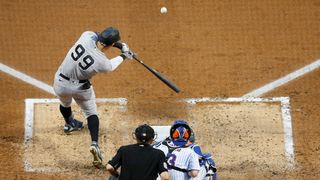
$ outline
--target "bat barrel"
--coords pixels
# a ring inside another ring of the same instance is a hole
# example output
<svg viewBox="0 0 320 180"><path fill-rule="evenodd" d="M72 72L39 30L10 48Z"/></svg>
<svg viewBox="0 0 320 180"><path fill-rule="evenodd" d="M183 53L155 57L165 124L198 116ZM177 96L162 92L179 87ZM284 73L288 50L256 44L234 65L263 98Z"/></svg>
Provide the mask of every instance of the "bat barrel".
<svg viewBox="0 0 320 180"><path fill-rule="evenodd" d="M146 64L144 63L140 60L134 55L133 58L141 64L157 77L159 79L169 87L177 93L179 93L181 91L179 87L171 81L168 79L163 75L157 71Z"/></svg>

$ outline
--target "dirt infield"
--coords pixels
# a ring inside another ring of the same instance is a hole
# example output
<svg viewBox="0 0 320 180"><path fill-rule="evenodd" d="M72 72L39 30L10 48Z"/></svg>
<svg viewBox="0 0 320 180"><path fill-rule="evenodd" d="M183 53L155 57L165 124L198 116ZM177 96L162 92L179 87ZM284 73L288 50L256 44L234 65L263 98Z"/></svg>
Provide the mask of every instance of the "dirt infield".
<svg viewBox="0 0 320 180"><path fill-rule="evenodd" d="M268 144L267 139L258 138L249 143L245 137L255 137L259 133L251 131L243 137L243 142L235 143L232 149L221 149L221 143L214 138L224 133L227 138L238 137L236 131L227 134L225 126L216 127L218 110L227 112L233 108L226 106L216 106L208 108L213 114L202 110L213 122L209 125L204 116L200 123L194 123L194 116L190 116L188 107L174 102L184 98L217 97L222 98L239 97L317 60L320 56L319 30L320 4L317 0L301 1L282 0L258 1L243 0L221 1L180 0L156 1L141 0L135 3L127 0L94 1L90 2L82 0L62 1L25 1L14 0L0 2L0 38L1 42L0 55L0 63L15 69L52 86L54 74L69 48L82 32L88 30L99 31L112 24L120 29L122 39L149 65L160 71L181 87L183 91L177 94L163 84L139 64L133 61L126 61L114 73L95 76L92 82L98 98L126 98L129 102L126 107L131 114L132 126L145 122L156 122L160 125L166 125L176 118L186 118L196 130L204 129L203 133L197 137L206 150L216 154L218 169L221 179L319 179L320 135L319 131L320 127L319 115L320 109L320 70L318 69L265 94L261 97L290 97L295 165L293 169L288 169L280 162L270 161L271 164L260 164L256 162L268 162L265 158L276 159L284 158L284 149L278 149L270 154L263 151L254 163L245 160L253 154L240 148L241 143L248 144L248 147L260 147ZM24 145L25 123L25 98L55 98L54 96L5 73L0 70L0 123L0 179L82 179L107 176L106 172L94 169L89 162L66 160L62 162L52 161L48 164L62 163L65 171L51 172L27 172L24 165L26 150ZM58 147L67 148L61 141L54 141L56 148L45 147L41 150L44 154L52 152L58 156L71 156L77 158L78 153L86 157L85 149L73 149L67 152L60 152ZM46 115L57 120L48 124L53 127L41 129L54 133L57 138L62 134L58 130L62 125L58 123L59 115L54 108L44 114L37 114L36 119L43 119ZM279 104L265 105L272 110L263 109L264 105L253 106L262 109L259 117L268 119L280 117ZM233 110L228 117L219 117L218 119L228 120L232 117L247 117L243 112L253 112L248 106L242 112ZM271 128L266 133L271 138L281 142L282 128L278 129ZM121 119L105 126L125 131L124 120ZM240 121L232 121L239 129L242 125L243 130L251 130L255 122L247 124ZM244 161L230 161L221 155L221 151L228 152ZM209 148L203 140L207 138L212 130L218 134L211 139L214 148ZM161 6L167 6L168 13L160 14ZM81 148L86 148L86 142L81 142ZM277 124L280 121L263 121ZM88 134L86 128L80 135ZM270 126L259 122L257 125ZM132 142L131 138L122 141ZM110 57L118 52L112 51ZM80 174L77 169L84 169ZM113 108L107 107L109 113ZM31 141L42 140L36 138ZM41 148L37 145L33 148Z"/></svg>
<svg viewBox="0 0 320 180"><path fill-rule="evenodd" d="M226 177L236 177L245 174L240 167L243 166L254 168L259 172L282 172L292 167L285 155L285 148L284 132L281 113L281 108L279 103L254 102L248 103L207 102L189 106L184 103L174 103L176 106L185 107L186 114L178 114L185 119L190 119L189 123L191 124L196 135L196 140L202 147L203 152L211 152L216 160L225 171L220 172L219 176ZM61 117L57 114L59 113L57 100L53 101L32 101L35 103L27 105L26 109L33 109L33 116L26 119L26 121L33 120L32 127L28 127L24 130L28 133L32 132L32 136L26 139L26 143L24 155L24 163L26 172L42 172L46 173L59 172L69 173L75 171L87 178L94 178L97 176L91 174L92 169L90 168L91 156L88 152L88 148L91 142L87 128L80 132L76 132L71 135L65 135L62 130ZM98 104L98 111L101 118L100 138L101 136L100 144L105 160L112 158L112 156L121 145L133 143L132 134L136 126L142 123L147 123L154 126L164 125L169 126L175 120L165 117L171 113L166 110L161 115L153 117L149 116L144 120L137 117L135 111L119 101L105 101ZM81 117L80 109L74 105L75 117ZM153 109L157 103L147 102L143 103L151 105ZM169 134L169 130L164 134L166 138ZM247 123L247 127L242 125Z"/></svg>

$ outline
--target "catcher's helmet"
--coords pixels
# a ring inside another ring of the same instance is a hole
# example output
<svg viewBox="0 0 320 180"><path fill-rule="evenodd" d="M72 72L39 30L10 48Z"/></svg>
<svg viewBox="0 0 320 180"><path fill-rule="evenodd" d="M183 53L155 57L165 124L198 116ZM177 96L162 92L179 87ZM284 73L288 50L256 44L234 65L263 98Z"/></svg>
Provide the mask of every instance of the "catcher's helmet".
<svg viewBox="0 0 320 180"><path fill-rule="evenodd" d="M102 44L106 46L110 46L114 43L120 40L121 38L120 39L120 34L118 30L119 29L117 29L113 27L109 27L107 28L98 35L98 41L102 43Z"/></svg>
<svg viewBox="0 0 320 180"><path fill-rule="evenodd" d="M155 135L154 129L150 126L146 124L142 125L139 125L141 126L137 127L134 134L135 134L136 138L142 142L146 142L152 139L154 139Z"/></svg>
<svg viewBox="0 0 320 180"><path fill-rule="evenodd" d="M194 133L192 129L191 130L191 134L189 140L191 143L195 143L195 139L196 141L195 137L196 138Z"/></svg>
<svg viewBox="0 0 320 180"><path fill-rule="evenodd" d="M182 146L186 144L189 139L191 135L192 131L190 127L186 121L182 120L176 120L173 124L170 129L170 136L174 144L178 146Z"/></svg>

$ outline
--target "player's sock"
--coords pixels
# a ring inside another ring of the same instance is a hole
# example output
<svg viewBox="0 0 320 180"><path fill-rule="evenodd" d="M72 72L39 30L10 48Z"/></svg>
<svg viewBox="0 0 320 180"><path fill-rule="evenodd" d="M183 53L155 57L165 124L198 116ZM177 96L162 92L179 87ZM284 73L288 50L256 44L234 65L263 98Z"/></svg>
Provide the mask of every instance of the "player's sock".
<svg viewBox="0 0 320 180"><path fill-rule="evenodd" d="M99 125L99 119L97 115L92 115L87 118L88 124L88 128L90 132L92 142L93 141L98 142Z"/></svg>
<svg viewBox="0 0 320 180"><path fill-rule="evenodd" d="M71 107L63 107L61 104L60 106L60 111L64 118L66 123L69 124L70 124L70 122L73 118L72 114Z"/></svg>

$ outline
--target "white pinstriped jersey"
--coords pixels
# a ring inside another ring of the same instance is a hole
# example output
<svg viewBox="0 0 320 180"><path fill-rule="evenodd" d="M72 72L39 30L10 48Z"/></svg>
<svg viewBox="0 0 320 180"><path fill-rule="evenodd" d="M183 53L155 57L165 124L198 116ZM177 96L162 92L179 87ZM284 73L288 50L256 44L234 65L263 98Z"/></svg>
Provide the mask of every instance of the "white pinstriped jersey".
<svg viewBox="0 0 320 180"><path fill-rule="evenodd" d="M63 62L60 66L56 74L57 75L61 73L70 78L76 80L82 80L91 79L96 73L101 72L110 72L117 68L123 61L123 59L120 55L110 60L106 57L104 53L97 48L96 43L98 36L95 32L89 31L85 31L81 36L71 49L70 49L65 58Z"/></svg>
<svg viewBox="0 0 320 180"><path fill-rule="evenodd" d="M97 110L95 102L95 94L93 88L87 83L81 83L77 80L89 80L96 74L100 72L110 72L114 70L123 62L123 58L120 56L118 56L109 60L105 55L96 45L97 40L98 36L95 32L89 31L85 31L80 37L71 48L56 73L55 76L53 88L61 103L65 107L70 107L73 98L80 106L86 117L97 114Z"/></svg>
<svg viewBox="0 0 320 180"><path fill-rule="evenodd" d="M168 141L164 141L156 144L154 147L163 151L166 156L167 162L170 166L174 166L188 171L193 170L200 170L200 168L198 156L191 148L187 147L182 147L182 148L175 146L172 142ZM180 170L170 169L168 166L168 170L170 177L171 180L188 180L190 177L187 172L179 171ZM170 153L171 150L169 149L175 149L171 152Z"/></svg>

